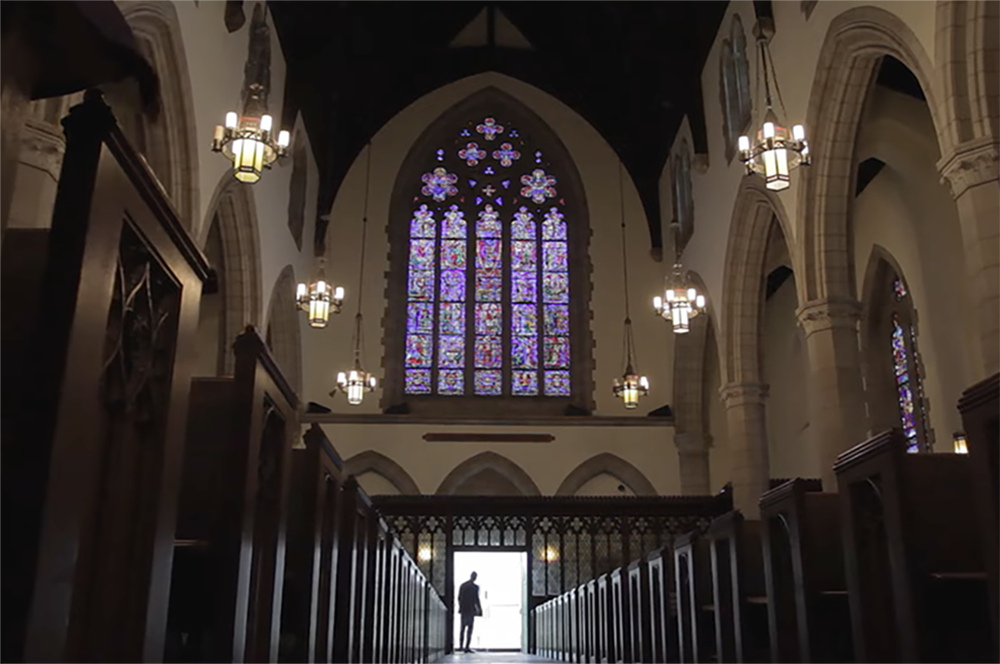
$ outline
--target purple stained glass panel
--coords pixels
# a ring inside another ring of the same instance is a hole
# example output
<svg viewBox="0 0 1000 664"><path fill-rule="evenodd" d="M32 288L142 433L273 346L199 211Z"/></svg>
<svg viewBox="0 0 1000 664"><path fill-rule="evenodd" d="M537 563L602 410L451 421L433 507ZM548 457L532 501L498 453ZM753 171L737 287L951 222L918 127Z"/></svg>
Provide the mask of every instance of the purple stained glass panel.
<svg viewBox="0 0 1000 664"><path fill-rule="evenodd" d="M519 211L515 214L511 226L511 235L513 239L532 240L536 239L536 225L533 219L533 214L524 207L521 207Z"/></svg>
<svg viewBox="0 0 1000 664"><path fill-rule="evenodd" d="M441 248L441 267L444 269L465 269L466 265L466 242L463 240L443 240Z"/></svg>
<svg viewBox="0 0 1000 664"><path fill-rule="evenodd" d="M538 372L533 370L531 371L512 371L512 393L517 396L533 396L538 394Z"/></svg>
<svg viewBox="0 0 1000 664"><path fill-rule="evenodd" d="M433 340L431 335L413 334L408 334L406 340L406 367L430 367L432 358Z"/></svg>
<svg viewBox="0 0 1000 664"><path fill-rule="evenodd" d="M434 301L434 270L415 270L411 269L409 272L408 287L408 297L411 300L424 301Z"/></svg>
<svg viewBox="0 0 1000 664"><path fill-rule="evenodd" d="M441 303L440 310L439 333L445 335L465 335L465 303Z"/></svg>
<svg viewBox="0 0 1000 664"><path fill-rule="evenodd" d="M465 291L466 279L464 270L443 270L441 273L441 300L444 302L462 302L466 300Z"/></svg>
<svg viewBox="0 0 1000 664"><path fill-rule="evenodd" d="M514 304L512 307L512 334L520 336L533 336L537 335L537 314L536 305L532 304Z"/></svg>
<svg viewBox="0 0 1000 664"><path fill-rule="evenodd" d="M532 241L515 241L511 243L511 269L517 271L534 271L536 268L536 243Z"/></svg>
<svg viewBox="0 0 1000 664"><path fill-rule="evenodd" d="M545 216L542 226L542 232L543 240L551 241L562 240L566 240L566 225L564 221L564 215L559 212L557 208L552 208Z"/></svg>
<svg viewBox="0 0 1000 664"><path fill-rule="evenodd" d="M433 268L435 254L434 241L425 239L419 239L417 240L411 240L410 265L411 269L429 269Z"/></svg>
<svg viewBox="0 0 1000 664"><path fill-rule="evenodd" d="M464 394L464 371L451 369L443 369L438 372L438 393L442 395L459 395Z"/></svg>
<svg viewBox="0 0 1000 664"><path fill-rule="evenodd" d="M544 343L545 351L545 368L549 369L556 368L568 368L570 361L570 354L569 339L565 337L545 337Z"/></svg>
<svg viewBox="0 0 1000 664"><path fill-rule="evenodd" d="M893 282L893 288L896 300L903 300L907 296L908 292L905 285L901 279L897 277Z"/></svg>
<svg viewBox="0 0 1000 664"><path fill-rule="evenodd" d="M457 205L452 205L444 214L442 232L442 236L446 238L465 239L467 231L467 223L464 218L464 212L459 209Z"/></svg>
<svg viewBox="0 0 1000 664"><path fill-rule="evenodd" d="M475 305L475 331L477 335L500 335L502 332L502 305L494 303L480 303Z"/></svg>
<svg viewBox="0 0 1000 664"><path fill-rule="evenodd" d="M905 342L905 330L894 316L893 325L892 342L894 366L894 372L896 376L898 399L900 410L903 433L912 444L916 444L918 439L914 399L910 384L909 358Z"/></svg>
<svg viewBox="0 0 1000 664"><path fill-rule="evenodd" d="M546 396L566 396L570 395L570 382L569 371L557 370L545 371L544 386L544 392Z"/></svg>
<svg viewBox="0 0 1000 664"><path fill-rule="evenodd" d="M500 370L477 370L474 379L475 385L474 387L476 395L487 396L498 396L502 394L502 375Z"/></svg>
<svg viewBox="0 0 1000 664"><path fill-rule="evenodd" d="M465 364L465 348L464 337L460 336L446 335L441 335L439 341L438 366L444 368L462 368Z"/></svg>
<svg viewBox="0 0 1000 664"><path fill-rule="evenodd" d="M479 213L476 229L477 236L481 238L498 238L502 237L502 223L499 218L499 212L495 211L491 205L486 205L483 211Z"/></svg>
<svg viewBox="0 0 1000 664"><path fill-rule="evenodd" d="M568 278L568 274L565 273L543 274L543 294L544 302L549 303L568 303L569 299L568 288L569 290Z"/></svg>
<svg viewBox="0 0 1000 664"><path fill-rule="evenodd" d="M535 272L512 272L512 302L517 303L528 303L537 301L537 280Z"/></svg>
<svg viewBox="0 0 1000 664"><path fill-rule="evenodd" d="M493 269L501 267L501 241L489 239L487 240L477 240L477 258L476 267L482 269Z"/></svg>
<svg viewBox="0 0 1000 664"><path fill-rule="evenodd" d="M516 336L512 337L511 358L512 367L519 369L533 369L538 367L538 346L536 337L520 337Z"/></svg>
<svg viewBox="0 0 1000 664"><path fill-rule="evenodd" d="M424 204L417 210L414 213L411 223L410 238L435 238L436 225L433 216L433 212Z"/></svg>
<svg viewBox="0 0 1000 664"><path fill-rule="evenodd" d="M477 336L475 340L475 368L499 368L503 366L503 353L501 339L499 336Z"/></svg>
<svg viewBox="0 0 1000 664"><path fill-rule="evenodd" d="M565 242L543 242L543 270L551 272L566 272L568 269L568 264L567 247Z"/></svg>
<svg viewBox="0 0 1000 664"><path fill-rule="evenodd" d="M476 273L476 300L479 302L500 302L502 299L502 280L500 270L478 270Z"/></svg>
<svg viewBox="0 0 1000 664"><path fill-rule="evenodd" d="M410 394L427 394L431 393L431 371L428 369L407 369L405 372L405 393Z"/></svg>
<svg viewBox="0 0 1000 664"><path fill-rule="evenodd" d="M433 332L433 304L420 302L409 302L407 309L407 331L412 334L428 334Z"/></svg>
<svg viewBox="0 0 1000 664"><path fill-rule="evenodd" d="M544 333L547 335L560 335L564 336L569 334L569 310L568 306L562 305L546 305L544 315Z"/></svg>

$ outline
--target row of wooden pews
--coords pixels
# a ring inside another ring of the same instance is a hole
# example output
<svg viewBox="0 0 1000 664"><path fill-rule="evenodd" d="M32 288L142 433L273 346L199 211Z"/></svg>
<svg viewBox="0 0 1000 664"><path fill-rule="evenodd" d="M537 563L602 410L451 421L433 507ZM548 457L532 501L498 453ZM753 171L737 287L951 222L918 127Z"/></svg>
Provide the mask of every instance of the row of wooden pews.
<svg viewBox="0 0 1000 664"><path fill-rule="evenodd" d="M3 342L5 399L3 413L3 661L156 661L433 662L444 655L450 624L444 603L381 518L317 425L302 436L297 399L256 330L249 326L235 341L236 368L232 377L192 378L199 295L211 280L209 268L143 159L128 144L99 93L91 92L65 121L67 144L51 231L12 231L4 240Z"/></svg>
<svg viewBox="0 0 1000 664"><path fill-rule="evenodd" d="M825 493L817 480L794 479L774 486L760 498L760 520L747 520L737 510L715 518L706 530L676 536L672 546L590 581L534 609L538 654L565 662L997 662L998 458L1000 425L998 375L968 389L960 402L969 454L908 454L901 432L886 431L844 452L835 463L838 493Z"/></svg>

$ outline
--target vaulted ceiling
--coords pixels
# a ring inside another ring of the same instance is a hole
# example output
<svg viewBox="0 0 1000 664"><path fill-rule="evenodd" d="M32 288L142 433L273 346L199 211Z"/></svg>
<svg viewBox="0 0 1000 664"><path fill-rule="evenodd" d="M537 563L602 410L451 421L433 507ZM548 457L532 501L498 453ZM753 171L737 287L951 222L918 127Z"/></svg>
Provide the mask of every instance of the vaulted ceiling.
<svg viewBox="0 0 1000 664"><path fill-rule="evenodd" d="M660 176L683 115L691 117L695 153L708 151L702 99L715 100L715 91L702 92L700 78L704 62L728 3L703 1L675 2L301 2L272 0L269 5L288 65L286 121L301 109L320 171L319 211L329 211L347 170L369 140L391 118L420 97L444 85L480 72L495 71L534 85L559 99L591 123L621 158L638 189L650 226L651 247L663 249L658 189ZM460 34L469 35L482 22L484 40L456 39ZM321 246L327 223L317 222L317 246Z"/></svg>

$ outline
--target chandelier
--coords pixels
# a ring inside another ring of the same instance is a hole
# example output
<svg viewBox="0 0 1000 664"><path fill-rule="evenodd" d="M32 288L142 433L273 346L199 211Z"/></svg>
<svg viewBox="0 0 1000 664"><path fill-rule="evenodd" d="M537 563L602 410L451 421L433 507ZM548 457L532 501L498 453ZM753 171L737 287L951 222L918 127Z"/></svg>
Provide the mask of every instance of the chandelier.
<svg viewBox="0 0 1000 664"><path fill-rule="evenodd" d="M790 184L790 171L800 166L810 165L809 149L805 137L804 125L798 124L793 126L791 132L782 125L772 106L770 78L774 76L774 85L782 111L786 114L769 48L769 42L774 30L762 29L759 23L755 28L760 53L756 75L758 89L762 69L764 81L766 110L763 117L763 123L752 144L748 136L740 136L738 140L741 161L745 164L748 174L757 173L762 175L767 188L774 191L785 190Z"/></svg>
<svg viewBox="0 0 1000 664"><path fill-rule="evenodd" d="M325 328L328 322L330 314L340 314L345 295L344 287L338 286L334 287L325 280L324 267L324 259L319 257L319 266L316 278L307 284L302 282L297 285L296 300L298 307L307 313L310 326L314 328Z"/></svg>
<svg viewBox="0 0 1000 664"><path fill-rule="evenodd" d="M659 296L654 297L653 302L655 313L665 320L672 322L673 332L677 334L683 334L689 332L691 319L704 312L706 303L704 295L698 293L695 287L689 285L684 277L682 266L678 258L673 267L673 274L668 278L663 298Z"/></svg>
<svg viewBox="0 0 1000 664"><path fill-rule="evenodd" d="M228 112L225 117L225 125L216 126L212 144L212 151L222 153L233 162L234 177L241 182L252 184L259 180L263 171L279 158L284 157L290 141L290 136L288 130L280 130L275 142L272 131L273 120L270 115L265 114L258 118L250 116L238 117L236 112Z"/></svg>
<svg viewBox="0 0 1000 664"><path fill-rule="evenodd" d="M623 192L623 166L620 160L619 165L619 179L621 222L623 279L625 310L623 337L623 363L625 368L621 377L614 379L612 387L613 394L622 401L626 409L635 409L641 397L647 395L649 390L649 381L634 368L637 364L635 353L632 325L629 312L628 289L628 265L626 243L626 231Z"/></svg>
<svg viewBox="0 0 1000 664"><path fill-rule="evenodd" d="M370 172L372 147L369 141L368 149L362 230L358 291L358 309L355 318L355 326L353 338L353 352L354 360L353 367L350 371L337 373L337 388L344 392L350 405L360 405L366 393L370 392L377 388L378 382L377 378L363 369L362 363L364 351L362 303L364 292L363 284L364 276L366 238L368 219L367 215L370 183ZM336 390L329 394L334 395Z"/></svg>

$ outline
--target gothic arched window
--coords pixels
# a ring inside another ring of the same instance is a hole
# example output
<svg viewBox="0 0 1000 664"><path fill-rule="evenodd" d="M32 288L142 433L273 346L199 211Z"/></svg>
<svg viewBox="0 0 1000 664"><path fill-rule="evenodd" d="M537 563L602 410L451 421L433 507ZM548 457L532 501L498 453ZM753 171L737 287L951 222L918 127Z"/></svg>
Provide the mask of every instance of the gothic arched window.
<svg viewBox="0 0 1000 664"><path fill-rule="evenodd" d="M907 440L907 451L912 452L924 451L929 447L926 435L927 429L921 373L917 362L916 333L908 289L900 277L896 276L892 282L892 296L897 305L891 313L891 344L893 372L901 428Z"/></svg>
<svg viewBox="0 0 1000 664"><path fill-rule="evenodd" d="M417 142L397 180L390 223L392 250L391 290L386 342L387 376L384 407L397 409L402 402L410 412L445 412L456 415L521 412L560 414L570 405L590 410L590 348L586 317L589 289L586 210L573 163L545 125L525 111L519 112L502 94L486 93L446 114Z"/></svg>
<svg viewBox="0 0 1000 664"><path fill-rule="evenodd" d="M738 138L750 123L752 114L752 103L749 79L749 65L747 55L745 32L739 15L734 15L731 23L729 37L722 41L720 59L720 98L723 114L723 130L725 141L727 159L731 160L735 153Z"/></svg>
<svg viewBox="0 0 1000 664"><path fill-rule="evenodd" d="M678 222L680 229L678 250L682 251L693 234L694 216L694 205L692 192L691 171L691 157L690 150L686 141L682 141L680 149L673 159L672 187L673 209L674 219Z"/></svg>

